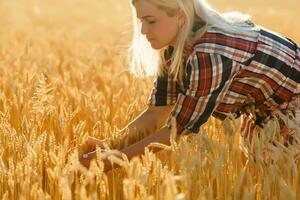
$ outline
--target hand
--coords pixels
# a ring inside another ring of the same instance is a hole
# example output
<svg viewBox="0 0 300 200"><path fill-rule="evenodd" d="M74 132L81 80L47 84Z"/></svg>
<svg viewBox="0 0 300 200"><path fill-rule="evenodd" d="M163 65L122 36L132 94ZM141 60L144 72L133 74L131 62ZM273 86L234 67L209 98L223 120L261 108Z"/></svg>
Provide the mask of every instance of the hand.
<svg viewBox="0 0 300 200"><path fill-rule="evenodd" d="M97 146L101 148L101 149L105 149L105 148L110 146L110 144L109 140L105 139L104 140L100 140L94 137L88 136L87 140L83 143L85 144L80 145L79 153L80 152L82 154L90 152L95 151Z"/></svg>
<svg viewBox="0 0 300 200"><path fill-rule="evenodd" d="M94 152L89 152L80 156L79 160L81 164L88 168L89 168L91 160L94 160L92 159L96 158L96 151L92 151ZM103 161L104 167L104 172L110 171L112 168L112 166L109 160L105 159L101 160Z"/></svg>
<svg viewBox="0 0 300 200"><path fill-rule="evenodd" d="M79 145L79 160L84 166L88 168L90 164L90 161L94 158L96 158L96 148L97 146L102 149L106 148L110 145L108 140L100 140L94 137L88 136L87 140L81 145Z"/></svg>
<svg viewBox="0 0 300 200"><path fill-rule="evenodd" d="M87 168L89 168L91 160L95 158L96 158L96 151L92 151L94 152L89 152L79 155L79 162Z"/></svg>

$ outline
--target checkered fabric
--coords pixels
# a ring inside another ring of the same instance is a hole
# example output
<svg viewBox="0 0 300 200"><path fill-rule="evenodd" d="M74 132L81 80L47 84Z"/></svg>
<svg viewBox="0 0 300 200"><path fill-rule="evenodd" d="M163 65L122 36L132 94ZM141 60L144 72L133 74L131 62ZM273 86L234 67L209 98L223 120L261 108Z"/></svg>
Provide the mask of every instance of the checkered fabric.
<svg viewBox="0 0 300 200"><path fill-rule="evenodd" d="M251 114L247 109L251 105L264 110L263 114L259 113L252 119L256 125L262 126L275 109L283 109L294 95L299 94L300 70L300 49L294 42L288 39L261 27L257 27L256 29L252 29L248 34L240 34L227 32L218 28L211 28L195 42L185 63L184 70L187 72L182 84L172 79L172 77L166 73L156 78L153 89L148 101L149 105L159 106L174 105L168 121L168 126L171 126L171 118L176 117L178 135L185 130L196 133L199 131L199 127L212 115L223 120L229 115L237 117L243 114L250 116Z"/></svg>

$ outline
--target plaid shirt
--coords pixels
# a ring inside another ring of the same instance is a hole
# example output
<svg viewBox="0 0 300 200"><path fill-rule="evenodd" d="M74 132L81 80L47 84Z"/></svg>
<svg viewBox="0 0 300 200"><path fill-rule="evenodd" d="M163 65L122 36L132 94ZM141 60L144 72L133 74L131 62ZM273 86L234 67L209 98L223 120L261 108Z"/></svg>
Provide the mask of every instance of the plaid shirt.
<svg viewBox="0 0 300 200"><path fill-rule="evenodd" d="M211 28L200 38L194 44L191 53L188 57L185 67L186 73L182 87L167 74L157 77L154 83L154 87L148 101L149 105L159 106L174 105L168 121L168 126L171 127L171 118L175 116L177 124L177 131L179 134L186 130L197 133L201 125L206 122L211 115L223 119L230 114L238 118L246 105L252 103L258 106L262 105L268 110L273 110L283 105L290 100L293 95L299 93L300 71L300 49L295 43L288 39L262 28L257 28L257 30L251 30L248 35L226 32L217 28ZM252 98L252 102L247 101Z"/></svg>

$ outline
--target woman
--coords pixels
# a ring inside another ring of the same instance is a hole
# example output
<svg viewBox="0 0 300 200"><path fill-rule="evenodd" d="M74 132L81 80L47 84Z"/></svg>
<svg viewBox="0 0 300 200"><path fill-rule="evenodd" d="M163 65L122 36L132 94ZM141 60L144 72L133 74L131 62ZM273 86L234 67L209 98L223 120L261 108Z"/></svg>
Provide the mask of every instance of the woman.
<svg viewBox="0 0 300 200"><path fill-rule="evenodd" d="M134 17L134 35L132 45L132 61L133 71L137 74L143 73L156 75L156 80L148 102L149 106L145 111L119 133L124 134L128 128L128 134L147 131L155 133L132 145L122 150L129 158L143 153L146 146L153 142L169 144L170 138L171 119L175 117L177 134L198 133L200 127L212 115L220 119L228 117L242 117L242 138L245 145L245 150L250 153L256 138L263 138L270 143L281 141L285 144L299 144L300 126L300 48L291 40L256 25L249 21L249 17L238 13L220 14L202 0L131 0ZM81 162L87 166L90 160L95 157L95 153L83 154ZM89 145L93 148L97 145L103 147L105 141L99 141L94 138L89 138ZM274 125L278 124L278 131L273 130L272 134L268 134L267 128ZM106 171L110 168L106 163ZM155 127L161 127L157 131ZM146 47L150 44L151 48Z"/></svg>

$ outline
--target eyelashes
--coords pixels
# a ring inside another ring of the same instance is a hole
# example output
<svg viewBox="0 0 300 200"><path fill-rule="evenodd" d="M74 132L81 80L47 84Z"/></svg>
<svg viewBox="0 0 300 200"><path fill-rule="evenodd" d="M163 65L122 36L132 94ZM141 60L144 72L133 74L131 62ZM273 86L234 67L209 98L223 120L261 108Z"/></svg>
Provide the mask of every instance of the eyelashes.
<svg viewBox="0 0 300 200"><path fill-rule="evenodd" d="M146 23L151 24L155 24L157 22L155 21L149 21Z"/></svg>
<svg viewBox="0 0 300 200"><path fill-rule="evenodd" d="M152 25L156 23L158 21L156 20L146 20L148 19L144 20L144 23L143 20L137 19L137 21L139 24L146 23Z"/></svg>

